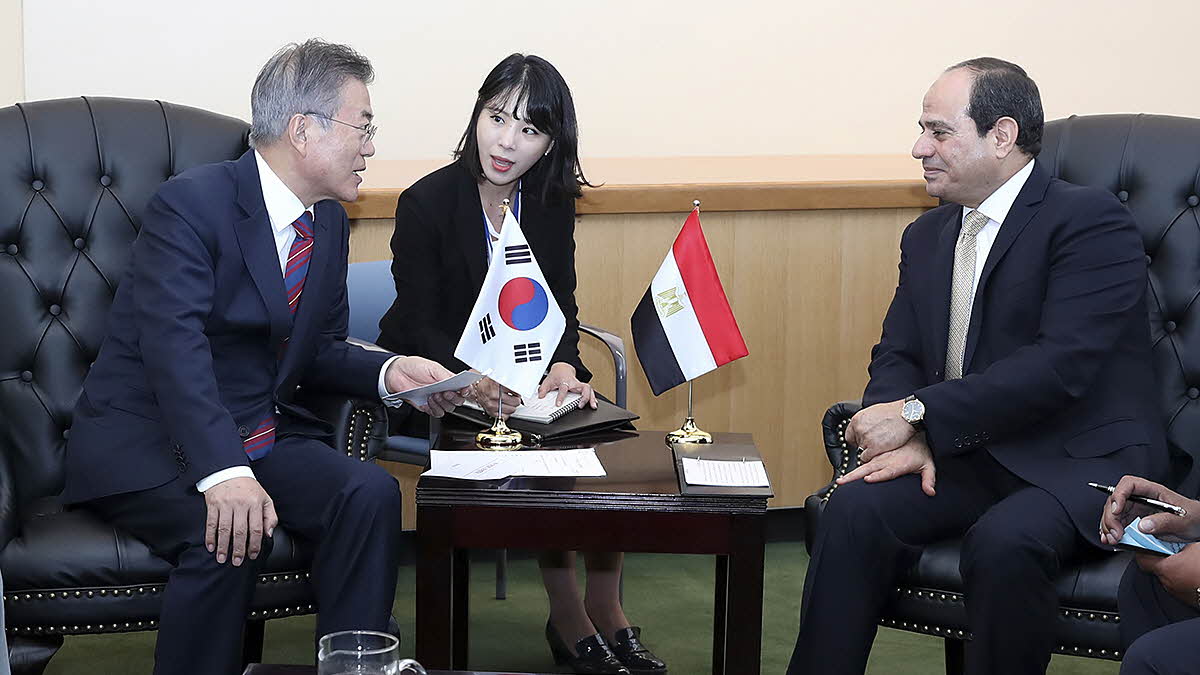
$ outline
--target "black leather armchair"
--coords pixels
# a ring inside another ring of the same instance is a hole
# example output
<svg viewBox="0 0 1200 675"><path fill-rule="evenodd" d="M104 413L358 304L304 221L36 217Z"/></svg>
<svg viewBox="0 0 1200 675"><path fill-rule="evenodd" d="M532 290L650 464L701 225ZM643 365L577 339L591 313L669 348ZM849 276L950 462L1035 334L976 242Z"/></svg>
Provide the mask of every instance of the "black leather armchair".
<svg viewBox="0 0 1200 675"><path fill-rule="evenodd" d="M1200 119L1150 115L1103 115L1066 118L1046 124L1044 144L1038 159L1056 176L1073 183L1103 187L1114 193L1131 211L1141 231L1149 269L1148 303L1156 371L1160 385L1160 408L1173 459L1172 483L1184 494L1197 495L1200 482L1200 400L1200 303L1194 302L1200 292ZM970 638L959 575L959 540L950 540L928 547L899 581L880 625L946 638L946 673L963 672L963 641ZM1130 555L1123 552L1090 561L1066 571L1058 581L1060 613L1056 631L1058 653L1114 660L1121 659L1117 589ZM844 427L861 405L857 401L836 403L822 420L824 442L836 478L858 466L858 457L846 446ZM805 500L809 549L825 500L836 488L832 482Z"/></svg>
<svg viewBox="0 0 1200 675"><path fill-rule="evenodd" d="M194 165L238 157L247 147L248 126L242 121L197 109L154 101L86 97L20 104L0 109L0 314L5 324L0 333L0 553L8 636L14 673L40 673L67 635L154 630L170 567L141 542L82 511L64 509L57 499L63 484L63 450L82 383L105 335L107 313L117 285L122 281L146 202L161 182ZM259 660L265 619L315 611L308 576L309 550L280 529L258 582L247 627L246 659ZM381 404L316 393L304 403L336 427L338 450L364 460L371 458L387 434Z"/></svg>

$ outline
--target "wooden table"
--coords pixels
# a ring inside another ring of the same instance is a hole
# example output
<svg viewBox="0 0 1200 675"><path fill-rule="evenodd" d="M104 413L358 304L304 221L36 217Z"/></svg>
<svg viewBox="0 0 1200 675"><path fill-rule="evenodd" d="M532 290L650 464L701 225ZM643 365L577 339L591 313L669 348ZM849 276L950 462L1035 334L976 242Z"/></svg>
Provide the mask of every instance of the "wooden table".
<svg viewBox="0 0 1200 675"><path fill-rule="evenodd" d="M677 459L685 455L722 459L758 458L758 453L749 434L716 434L712 446L666 446L663 432L646 431L638 433L613 432L579 442L542 445L544 449L594 447L608 475L601 478L519 478L482 482L423 477L417 484L417 660L432 668L466 668L468 645L469 548L510 548L704 554L716 555L713 654L713 674L759 675L760 665L766 500L773 495L770 488L691 487L683 483ZM444 430L434 447L449 450L474 449L474 432Z"/></svg>

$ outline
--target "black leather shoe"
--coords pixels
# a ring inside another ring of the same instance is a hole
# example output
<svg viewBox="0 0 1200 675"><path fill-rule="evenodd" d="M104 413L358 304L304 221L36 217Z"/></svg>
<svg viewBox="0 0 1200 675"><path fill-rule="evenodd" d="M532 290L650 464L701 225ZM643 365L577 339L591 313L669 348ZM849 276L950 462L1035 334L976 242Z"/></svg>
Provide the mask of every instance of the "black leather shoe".
<svg viewBox="0 0 1200 675"><path fill-rule="evenodd" d="M631 675L630 671L617 658L599 634L594 634L578 641L575 645L575 654L572 654L563 639L548 620L546 626L545 635L556 665L568 664L575 673L583 675Z"/></svg>
<svg viewBox="0 0 1200 675"><path fill-rule="evenodd" d="M616 631L611 648L619 660L630 670L633 675L667 675L667 665L643 645L640 640L640 627L633 626Z"/></svg>

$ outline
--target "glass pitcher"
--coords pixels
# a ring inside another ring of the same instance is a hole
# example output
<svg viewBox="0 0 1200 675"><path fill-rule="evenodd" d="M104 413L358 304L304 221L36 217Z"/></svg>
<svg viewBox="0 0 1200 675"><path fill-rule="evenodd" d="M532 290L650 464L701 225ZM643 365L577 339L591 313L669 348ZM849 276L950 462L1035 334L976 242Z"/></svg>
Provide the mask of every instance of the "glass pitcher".
<svg viewBox="0 0 1200 675"><path fill-rule="evenodd" d="M343 631L326 635L318 641L318 675L427 675L425 669L416 661L409 659L399 659L399 640L394 636L386 633L371 631Z"/></svg>

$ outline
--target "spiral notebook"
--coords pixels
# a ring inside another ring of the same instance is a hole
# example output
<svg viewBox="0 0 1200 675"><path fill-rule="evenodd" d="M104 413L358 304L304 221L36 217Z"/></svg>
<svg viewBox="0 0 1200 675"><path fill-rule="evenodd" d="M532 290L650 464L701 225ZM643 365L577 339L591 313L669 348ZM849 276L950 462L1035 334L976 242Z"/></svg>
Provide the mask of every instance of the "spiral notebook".
<svg viewBox="0 0 1200 675"><path fill-rule="evenodd" d="M512 412L511 417L522 420L544 424L548 424L557 420L567 413L577 409L581 399L581 394L573 392L568 393L561 405L556 405L557 392L551 392L541 399L535 397L523 403ZM468 400L464 404L477 410L482 411L481 407L473 401Z"/></svg>

